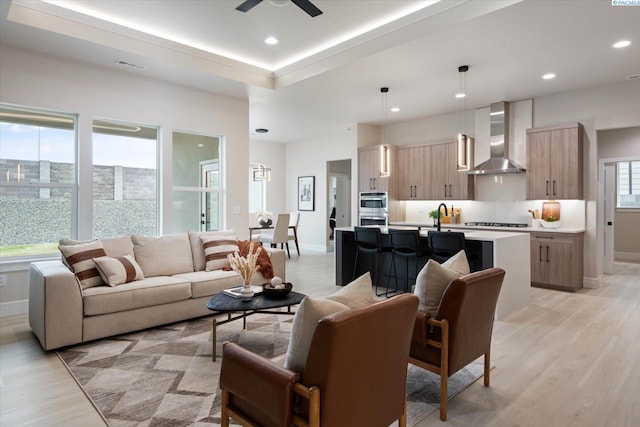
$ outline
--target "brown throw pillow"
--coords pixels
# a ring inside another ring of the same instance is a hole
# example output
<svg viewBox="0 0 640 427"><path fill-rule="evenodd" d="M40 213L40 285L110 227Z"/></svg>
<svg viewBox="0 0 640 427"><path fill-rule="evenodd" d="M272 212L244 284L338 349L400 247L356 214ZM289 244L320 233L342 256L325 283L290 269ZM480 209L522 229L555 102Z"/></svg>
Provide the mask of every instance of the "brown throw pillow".
<svg viewBox="0 0 640 427"><path fill-rule="evenodd" d="M131 282L135 280L140 280L144 278L143 272L132 256L128 255L121 257L107 257L107 256L95 258L93 260L96 264L101 277L110 286L116 286L122 284Z"/></svg>
<svg viewBox="0 0 640 427"><path fill-rule="evenodd" d="M96 240L86 243L74 245L60 245L59 248L68 265L69 265L79 281L82 289L86 289L90 287L105 285L97 269L93 258L106 256L102 243Z"/></svg>
<svg viewBox="0 0 640 427"><path fill-rule="evenodd" d="M239 251L237 237L235 236L221 236L201 236L200 239L202 241L205 257L205 271L212 271L230 267L230 263L226 255L229 255Z"/></svg>

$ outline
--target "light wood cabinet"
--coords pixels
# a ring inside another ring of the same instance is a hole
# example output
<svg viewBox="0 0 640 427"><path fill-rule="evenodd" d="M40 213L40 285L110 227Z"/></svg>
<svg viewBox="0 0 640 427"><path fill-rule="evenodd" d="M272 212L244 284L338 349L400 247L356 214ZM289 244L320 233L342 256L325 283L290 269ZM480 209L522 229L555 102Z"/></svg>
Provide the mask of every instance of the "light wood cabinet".
<svg viewBox="0 0 640 427"><path fill-rule="evenodd" d="M527 199L583 199L583 154L582 141L583 129L581 124L576 123L545 128L527 129Z"/></svg>
<svg viewBox="0 0 640 427"><path fill-rule="evenodd" d="M457 171L457 142L450 142L452 143L440 144L431 146L430 172L429 199L439 200L446 199L465 200L474 198L474 181L473 176Z"/></svg>
<svg viewBox="0 0 640 427"><path fill-rule="evenodd" d="M533 286L562 290L575 291L582 288L583 274L583 233L574 234L539 232L535 232L530 235L531 243L531 280Z"/></svg>
<svg viewBox="0 0 640 427"><path fill-rule="evenodd" d="M425 200L429 191L427 187L428 183L429 170L428 168L431 148L428 146L413 146L411 147L402 147L397 150L396 163L395 168L397 172L398 184L398 200Z"/></svg>
<svg viewBox="0 0 640 427"><path fill-rule="evenodd" d="M441 144L399 147L397 153L396 169L398 173L398 200L441 200L450 199L457 200L474 199L474 180L472 175L468 175L457 171L457 146L455 142Z"/></svg>
<svg viewBox="0 0 640 427"><path fill-rule="evenodd" d="M388 192L390 188L389 184L390 176L381 176L381 146L374 146L359 149L358 158L358 184L360 192L368 192L373 191L384 192ZM389 151L392 149L388 147ZM392 157L390 151L390 158Z"/></svg>

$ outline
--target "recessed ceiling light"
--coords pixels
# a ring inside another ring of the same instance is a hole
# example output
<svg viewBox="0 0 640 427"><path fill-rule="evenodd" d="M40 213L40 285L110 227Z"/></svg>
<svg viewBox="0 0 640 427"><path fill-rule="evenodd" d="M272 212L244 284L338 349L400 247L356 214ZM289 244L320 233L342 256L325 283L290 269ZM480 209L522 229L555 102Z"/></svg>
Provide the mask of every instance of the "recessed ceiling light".
<svg viewBox="0 0 640 427"><path fill-rule="evenodd" d="M400 108L396 107L394 107L389 110L392 112L399 112L400 110Z"/></svg>
<svg viewBox="0 0 640 427"><path fill-rule="evenodd" d="M462 98L466 97L466 94L464 93L457 93L456 95L455 93L455 98Z"/></svg>
<svg viewBox="0 0 640 427"><path fill-rule="evenodd" d="M259 128L255 129L255 132L258 133L267 133L268 131L268 129L264 128Z"/></svg>
<svg viewBox="0 0 640 427"><path fill-rule="evenodd" d="M554 79L556 76L556 74L552 73L547 73L542 76L543 79L547 80Z"/></svg>
<svg viewBox="0 0 640 427"><path fill-rule="evenodd" d="M272 36L268 37L263 41L267 44L272 45L278 44L278 39Z"/></svg>
<svg viewBox="0 0 640 427"><path fill-rule="evenodd" d="M623 41L619 41L614 44L613 45L614 48L621 48L629 46L631 43L630 41L626 40L621 40Z"/></svg>

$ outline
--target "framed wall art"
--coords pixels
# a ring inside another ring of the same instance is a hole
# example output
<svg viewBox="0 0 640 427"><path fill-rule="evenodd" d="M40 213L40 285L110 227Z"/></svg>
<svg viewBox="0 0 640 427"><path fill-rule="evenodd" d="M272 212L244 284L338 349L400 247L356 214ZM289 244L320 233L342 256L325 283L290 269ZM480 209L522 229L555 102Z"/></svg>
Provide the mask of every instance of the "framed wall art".
<svg viewBox="0 0 640 427"><path fill-rule="evenodd" d="M298 178L298 211L315 211L315 176L302 176Z"/></svg>

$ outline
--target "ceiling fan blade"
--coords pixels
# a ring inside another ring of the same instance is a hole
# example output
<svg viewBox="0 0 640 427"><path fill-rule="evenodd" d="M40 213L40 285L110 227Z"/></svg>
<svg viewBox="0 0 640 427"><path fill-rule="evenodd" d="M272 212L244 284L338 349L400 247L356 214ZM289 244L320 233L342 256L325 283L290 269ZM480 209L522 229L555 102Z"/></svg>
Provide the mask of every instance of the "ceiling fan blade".
<svg viewBox="0 0 640 427"><path fill-rule="evenodd" d="M314 5L308 0L290 0L312 17L315 17L323 13L323 12Z"/></svg>
<svg viewBox="0 0 640 427"><path fill-rule="evenodd" d="M237 7L235 9L242 12L246 12L248 11L260 3L261 3L262 0L246 0L245 2L241 4Z"/></svg>

